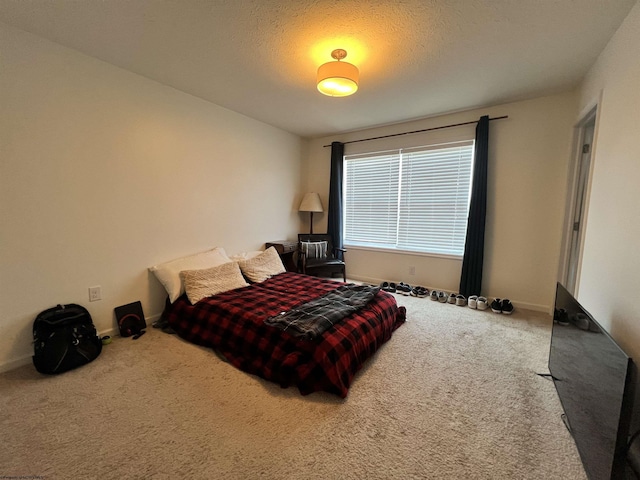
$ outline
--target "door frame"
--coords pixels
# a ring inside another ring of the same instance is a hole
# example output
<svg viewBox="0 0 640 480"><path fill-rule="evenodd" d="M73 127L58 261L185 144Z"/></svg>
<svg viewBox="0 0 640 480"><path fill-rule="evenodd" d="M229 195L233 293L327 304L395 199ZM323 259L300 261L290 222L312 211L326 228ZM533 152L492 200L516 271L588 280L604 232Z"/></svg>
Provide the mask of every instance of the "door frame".
<svg viewBox="0 0 640 480"><path fill-rule="evenodd" d="M577 296L579 290L586 228L588 217L588 211L597 135L598 115L598 102L587 108L574 127L574 137L572 158L569 167L565 213L563 228L563 238L558 279L572 295ZM590 128L592 128L589 154L589 163L583 178L584 183L581 188L581 170L583 166L583 148ZM574 224L578 205L581 205L580 223L576 241L573 241ZM575 278L571 279L571 255L575 255L575 267L574 274Z"/></svg>

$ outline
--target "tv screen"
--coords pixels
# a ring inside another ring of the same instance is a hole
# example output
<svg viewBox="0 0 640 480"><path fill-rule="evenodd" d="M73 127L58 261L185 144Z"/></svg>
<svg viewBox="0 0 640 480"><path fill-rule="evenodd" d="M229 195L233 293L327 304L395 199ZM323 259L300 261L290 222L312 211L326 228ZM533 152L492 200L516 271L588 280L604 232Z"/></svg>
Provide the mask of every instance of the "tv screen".
<svg viewBox="0 0 640 480"><path fill-rule="evenodd" d="M593 480L617 478L624 478L626 451L633 398L633 362L608 334L562 285L558 282L556 294L549 362L549 369L564 411L564 420L573 437L588 477Z"/></svg>

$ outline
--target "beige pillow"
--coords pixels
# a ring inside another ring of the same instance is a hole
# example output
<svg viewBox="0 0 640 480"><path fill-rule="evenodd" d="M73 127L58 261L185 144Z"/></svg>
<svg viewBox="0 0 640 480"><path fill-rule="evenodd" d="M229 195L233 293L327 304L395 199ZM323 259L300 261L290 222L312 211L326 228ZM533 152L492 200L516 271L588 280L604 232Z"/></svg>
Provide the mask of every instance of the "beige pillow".
<svg viewBox="0 0 640 480"><path fill-rule="evenodd" d="M239 265L242 272L251 282L261 282L269 278L274 275L285 272L286 270L277 252L274 247L270 247L259 255L249 259L240 261Z"/></svg>
<svg viewBox="0 0 640 480"><path fill-rule="evenodd" d="M231 290L247 286L248 285L241 273L238 263L234 262L227 262L227 263L214 267L206 269L181 271L180 276L183 282L187 296L193 305L204 298Z"/></svg>
<svg viewBox="0 0 640 480"><path fill-rule="evenodd" d="M184 270L206 269L226 263L231 261L222 247L216 247L216 248L190 256L184 257L148 268L156 277L161 284L165 287L171 303L172 303L185 292L183 283L180 277L180 272Z"/></svg>
<svg viewBox="0 0 640 480"><path fill-rule="evenodd" d="M233 261L239 262L243 260L247 260L255 257L264 252L262 251L249 251L247 252L243 252L233 255L232 254L229 258Z"/></svg>

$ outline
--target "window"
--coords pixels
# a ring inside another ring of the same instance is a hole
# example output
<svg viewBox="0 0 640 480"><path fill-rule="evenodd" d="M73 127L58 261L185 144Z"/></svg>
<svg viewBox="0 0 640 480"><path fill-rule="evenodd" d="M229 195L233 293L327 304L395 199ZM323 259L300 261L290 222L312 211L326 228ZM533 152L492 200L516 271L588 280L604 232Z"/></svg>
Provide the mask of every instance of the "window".
<svg viewBox="0 0 640 480"><path fill-rule="evenodd" d="M474 141L446 144L369 154L349 155L344 157L345 172L344 185L344 240L346 245L443 255L462 256L464 251L470 192Z"/></svg>

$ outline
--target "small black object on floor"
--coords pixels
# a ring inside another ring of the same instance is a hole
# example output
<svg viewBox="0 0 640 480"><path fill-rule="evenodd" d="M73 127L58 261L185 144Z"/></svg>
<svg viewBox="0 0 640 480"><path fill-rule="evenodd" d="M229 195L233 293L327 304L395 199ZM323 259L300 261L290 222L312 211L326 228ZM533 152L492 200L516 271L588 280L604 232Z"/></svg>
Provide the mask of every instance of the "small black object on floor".
<svg viewBox="0 0 640 480"><path fill-rule="evenodd" d="M146 333L146 330L141 330L141 331L134 335L132 337L133 340L136 340Z"/></svg>
<svg viewBox="0 0 640 480"><path fill-rule="evenodd" d="M171 327L168 322L164 317L161 317L161 318L153 322L152 323L153 328L157 328L161 329L164 333L171 334L175 334L175 332Z"/></svg>

